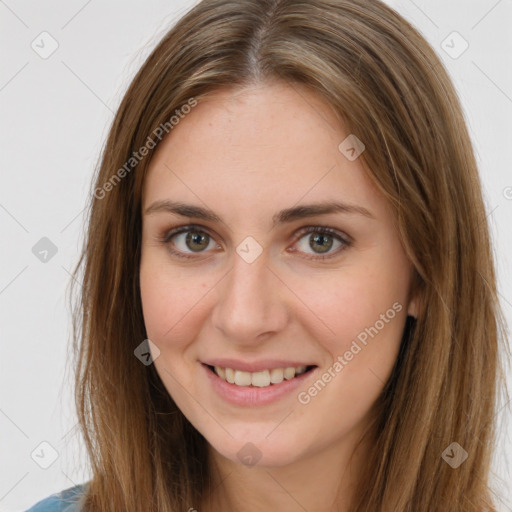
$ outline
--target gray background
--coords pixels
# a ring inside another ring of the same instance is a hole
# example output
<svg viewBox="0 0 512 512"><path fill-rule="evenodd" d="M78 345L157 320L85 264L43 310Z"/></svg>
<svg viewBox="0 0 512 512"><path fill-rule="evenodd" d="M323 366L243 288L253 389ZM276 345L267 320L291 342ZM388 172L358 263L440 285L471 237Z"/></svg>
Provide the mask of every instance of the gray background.
<svg viewBox="0 0 512 512"><path fill-rule="evenodd" d="M90 476L82 444L74 429L76 421L72 397L72 374L68 358L71 324L66 291L83 236L83 213L92 175L115 110L131 78L150 51L173 22L194 3L188 0L115 1L74 0L66 2L0 0L0 120L1 173L0 214L2 246L0 265L1 356L0 361L0 511L20 511L52 493L88 480ZM419 29L445 62L460 94L478 158L495 245L501 301L510 326L512 315L512 281L511 270L512 232L508 221L512 215L511 129L509 120L512 113L512 77L511 0L433 1L387 1ZM512 482L511 408L503 400L499 420L502 432L494 463L494 470L504 482ZM510 485L497 482L496 488L501 497L500 511L512 510ZM49 250L44 263L34 254L33 246ZM46 236L58 251L53 256L48 241L39 241ZM59 44L55 52L48 56L52 44Z"/></svg>

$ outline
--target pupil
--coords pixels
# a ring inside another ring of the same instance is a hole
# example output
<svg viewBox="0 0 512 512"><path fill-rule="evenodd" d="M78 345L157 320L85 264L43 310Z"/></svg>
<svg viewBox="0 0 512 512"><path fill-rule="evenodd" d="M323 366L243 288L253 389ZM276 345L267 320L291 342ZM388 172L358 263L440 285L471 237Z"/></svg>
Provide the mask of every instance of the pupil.
<svg viewBox="0 0 512 512"><path fill-rule="evenodd" d="M314 241L314 243L319 243L320 247L321 250L318 252L327 252L332 246L332 238L328 235L321 234L317 234L312 237ZM315 247L313 247L313 244L310 240L310 247L315 250ZM324 243L327 242L327 244Z"/></svg>

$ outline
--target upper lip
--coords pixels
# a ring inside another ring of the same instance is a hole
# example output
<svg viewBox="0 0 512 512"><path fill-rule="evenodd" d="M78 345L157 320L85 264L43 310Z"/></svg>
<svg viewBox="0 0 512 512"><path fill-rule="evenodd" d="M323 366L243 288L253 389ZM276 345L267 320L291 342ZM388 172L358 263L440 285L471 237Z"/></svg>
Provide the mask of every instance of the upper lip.
<svg viewBox="0 0 512 512"><path fill-rule="evenodd" d="M224 368L229 368L236 370L250 372L255 372L280 368L306 366L316 366L309 363L302 362L295 360L273 359L267 359L250 362L235 359L225 358L214 358L202 362L207 365L212 366L216 366Z"/></svg>

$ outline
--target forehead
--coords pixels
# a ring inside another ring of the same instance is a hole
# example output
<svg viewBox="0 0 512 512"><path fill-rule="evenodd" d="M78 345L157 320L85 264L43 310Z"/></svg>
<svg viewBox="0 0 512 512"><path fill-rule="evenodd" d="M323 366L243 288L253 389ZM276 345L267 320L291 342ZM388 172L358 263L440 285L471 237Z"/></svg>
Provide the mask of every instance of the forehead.
<svg viewBox="0 0 512 512"><path fill-rule="evenodd" d="M237 90L221 90L201 102L173 128L170 134L159 146L150 164L146 178L144 204L165 198L229 205L241 211L278 203L284 207L297 203L302 198L308 202L315 200L344 200L352 202L374 203L379 200L379 195L366 175L360 159L351 161L337 148L349 134L325 101L305 88L295 85L273 84Z"/></svg>

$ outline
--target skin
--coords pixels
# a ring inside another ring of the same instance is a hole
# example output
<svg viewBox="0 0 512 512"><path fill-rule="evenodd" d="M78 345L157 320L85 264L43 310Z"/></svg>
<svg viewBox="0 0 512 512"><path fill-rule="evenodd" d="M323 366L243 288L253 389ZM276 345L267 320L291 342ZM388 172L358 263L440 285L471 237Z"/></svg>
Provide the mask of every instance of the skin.
<svg viewBox="0 0 512 512"><path fill-rule="evenodd" d="M224 480L202 504L189 504L199 510L286 511L348 511L353 488L369 448L366 442L355 448L370 420L370 410L382 390L396 360L407 313L416 316L417 306L411 292L411 265L400 242L393 211L365 173L360 158L350 162L337 147L349 135L324 101L303 87L274 83L237 90L224 89L197 105L158 147L145 178L143 212L157 200L169 199L212 209L224 222L213 222L178 216L165 211L143 214L143 240L140 273L141 297L148 338L161 350L154 363L164 385L180 409L208 442L214 482ZM300 359L318 366L314 379L310 376L299 391L306 390L346 352L361 331L374 324L396 302L402 309L373 337L323 389L306 404L299 403L296 391L265 406L249 407L230 405L217 395L206 378L200 361L219 356L251 361L266 358ZM272 218L280 209L332 200L365 207L374 218L355 213L333 213L295 220L272 228ZM197 224L208 234L202 253L181 234L166 243L159 239L175 227ZM321 242L314 243L315 233L301 233L305 226L327 226L352 239L350 246L327 235L333 246L323 254ZM258 258L249 264L235 250L250 235L264 249ZM251 466L242 464L236 453L249 441L262 453L258 464ZM193 257L187 260L176 257L170 251L171 247ZM326 260L310 259L323 255L332 256Z"/></svg>

